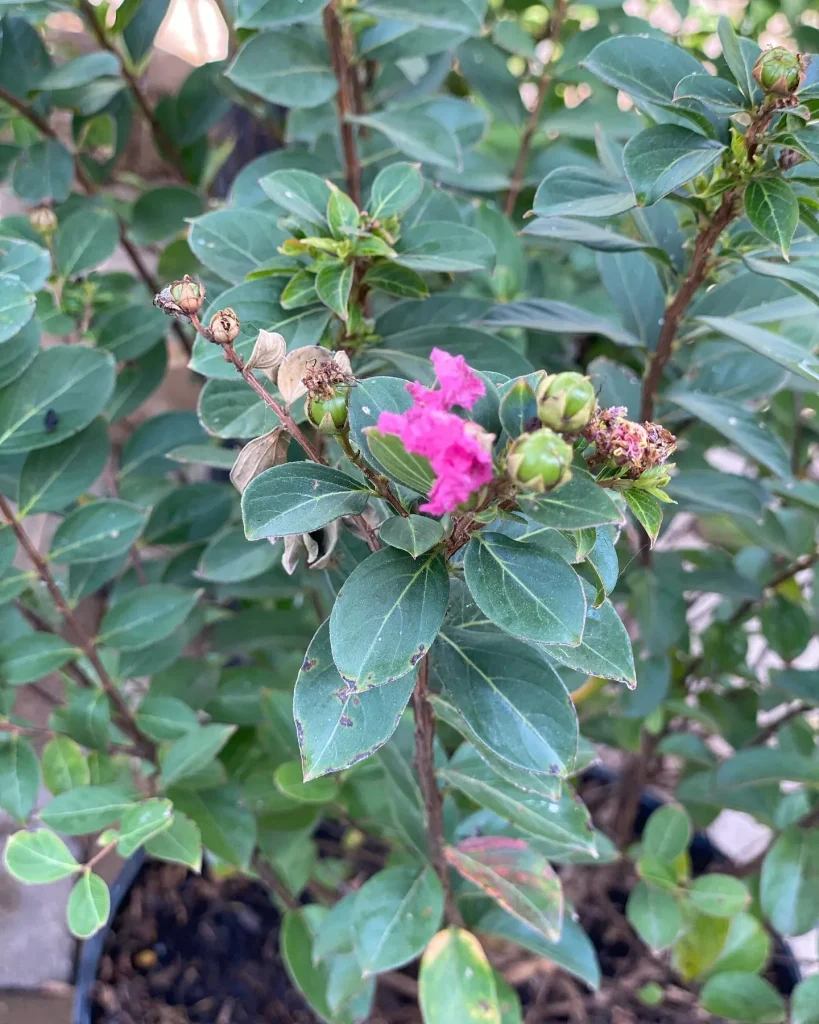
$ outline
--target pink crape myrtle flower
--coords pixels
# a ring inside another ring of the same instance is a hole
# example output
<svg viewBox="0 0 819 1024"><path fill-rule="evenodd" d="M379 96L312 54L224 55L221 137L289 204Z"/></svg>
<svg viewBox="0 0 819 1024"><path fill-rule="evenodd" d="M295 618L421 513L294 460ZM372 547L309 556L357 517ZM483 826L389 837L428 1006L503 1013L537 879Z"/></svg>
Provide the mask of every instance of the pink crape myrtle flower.
<svg viewBox="0 0 819 1024"><path fill-rule="evenodd" d="M462 355L454 356L436 348L430 355L440 386L437 390L429 389L417 382L408 384L407 388L415 404L404 413L381 412L377 426L378 431L398 436L409 453L428 458L436 477L427 502L419 509L434 515L442 515L453 510L491 480L493 475L492 447L493 435L486 433L478 424L464 420L450 411L455 404L470 410L485 393L485 385L468 365Z"/></svg>

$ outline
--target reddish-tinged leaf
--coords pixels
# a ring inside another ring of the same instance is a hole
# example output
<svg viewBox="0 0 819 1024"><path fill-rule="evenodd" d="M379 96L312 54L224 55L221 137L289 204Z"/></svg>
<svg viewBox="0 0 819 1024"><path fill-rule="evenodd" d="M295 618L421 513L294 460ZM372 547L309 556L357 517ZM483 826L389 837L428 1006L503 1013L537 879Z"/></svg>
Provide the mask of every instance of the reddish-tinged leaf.
<svg viewBox="0 0 819 1024"><path fill-rule="evenodd" d="M446 857L462 876L480 887L502 907L536 929L551 941L556 941L561 934L563 915L563 897L561 883L548 861L521 839L488 836L463 840L456 846L446 848Z"/></svg>

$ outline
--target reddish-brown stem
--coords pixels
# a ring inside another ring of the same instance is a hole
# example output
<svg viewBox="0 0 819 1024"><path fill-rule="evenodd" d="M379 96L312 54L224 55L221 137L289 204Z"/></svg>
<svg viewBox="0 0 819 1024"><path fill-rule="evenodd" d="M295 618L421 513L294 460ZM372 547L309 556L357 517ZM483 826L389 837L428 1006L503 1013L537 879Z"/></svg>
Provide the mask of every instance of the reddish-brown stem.
<svg viewBox="0 0 819 1024"><path fill-rule="evenodd" d="M331 61L338 84L338 89L336 98L340 136L343 150L347 191L357 206L361 206L361 168L356 147L355 128L348 115L356 113L356 100L353 82L355 71L351 64L348 43L343 26L338 14L337 0L330 0L323 12L324 29L330 52Z"/></svg>
<svg viewBox="0 0 819 1024"><path fill-rule="evenodd" d="M156 763L156 745L141 733L127 704L108 673L98 653L95 643L87 634L66 602L62 592L56 582L47 563L27 533L4 496L0 495L0 510L26 553L41 580L47 588L55 606L64 619L72 634L75 641L95 670L100 683L110 702L119 728L131 739L140 755Z"/></svg>
<svg viewBox="0 0 819 1024"><path fill-rule="evenodd" d="M554 57L556 43L560 34L568 6L568 0L556 0L555 8L550 20L545 38L552 43L552 52L543 69L539 82L535 102L527 120L521 140L505 206L505 212L508 217L513 214L518 197L524 185L527 164L533 140L539 126L543 106L552 80L551 63Z"/></svg>
<svg viewBox="0 0 819 1024"><path fill-rule="evenodd" d="M395 512L403 517L408 517L408 513L392 490L387 479L374 471L363 459L360 453L355 451L347 434L342 433L336 436L340 446L349 460L360 469L378 491L381 497L385 499Z"/></svg>
<svg viewBox="0 0 819 1024"><path fill-rule="evenodd" d="M104 846L85 863L83 869L85 873L90 873L94 867L112 852L120 840L116 839Z"/></svg>
<svg viewBox="0 0 819 1024"><path fill-rule="evenodd" d="M449 924L458 927L464 925L451 888L448 863L446 859L442 800L435 774L434 755L435 721L433 708L429 698L429 662L426 656L420 661L417 680L411 697L415 721L415 764L424 803L428 849L431 863L439 878L444 892L446 917Z"/></svg>

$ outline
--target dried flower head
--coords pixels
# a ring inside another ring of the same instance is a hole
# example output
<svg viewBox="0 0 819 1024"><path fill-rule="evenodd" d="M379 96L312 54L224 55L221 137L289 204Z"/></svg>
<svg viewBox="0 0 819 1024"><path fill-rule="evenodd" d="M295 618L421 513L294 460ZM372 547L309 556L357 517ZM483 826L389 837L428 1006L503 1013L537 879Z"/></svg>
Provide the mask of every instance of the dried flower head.
<svg viewBox="0 0 819 1024"><path fill-rule="evenodd" d="M606 465L626 470L625 476L635 479L648 469L663 464L676 448L676 438L665 428L658 424L648 421L642 424L627 419L625 407L612 407L599 411L582 432L583 437L597 449L590 462L594 465Z"/></svg>
<svg viewBox="0 0 819 1024"><path fill-rule="evenodd" d="M211 319L209 329L214 342L221 345L232 344L240 332L240 321L233 308L228 307L216 312Z"/></svg>
<svg viewBox="0 0 819 1024"><path fill-rule="evenodd" d="M206 290L204 284L196 281L187 274L182 279L174 282L170 285L170 296L179 308L187 315L198 313L204 303Z"/></svg>
<svg viewBox="0 0 819 1024"><path fill-rule="evenodd" d="M328 394L333 395L333 385L340 383L352 383L354 379L349 358L344 352L334 352L321 346L305 346L289 353L282 362L278 372L277 385L284 400L289 405L308 392L306 380L310 382L311 393L318 398L323 390L329 389Z"/></svg>

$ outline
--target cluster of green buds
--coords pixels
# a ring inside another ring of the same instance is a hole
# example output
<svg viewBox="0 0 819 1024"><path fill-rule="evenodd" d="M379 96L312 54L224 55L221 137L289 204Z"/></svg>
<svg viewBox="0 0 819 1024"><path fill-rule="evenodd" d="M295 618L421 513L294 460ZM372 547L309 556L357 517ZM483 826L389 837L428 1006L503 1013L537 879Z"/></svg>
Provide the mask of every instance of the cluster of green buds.
<svg viewBox="0 0 819 1024"><path fill-rule="evenodd" d="M802 56L778 45L762 53L754 66L753 76L765 93L786 96L794 94L804 80L805 64Z"/></svg>

